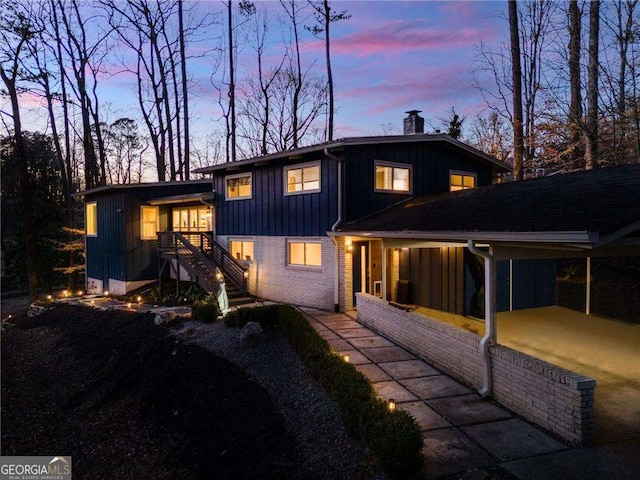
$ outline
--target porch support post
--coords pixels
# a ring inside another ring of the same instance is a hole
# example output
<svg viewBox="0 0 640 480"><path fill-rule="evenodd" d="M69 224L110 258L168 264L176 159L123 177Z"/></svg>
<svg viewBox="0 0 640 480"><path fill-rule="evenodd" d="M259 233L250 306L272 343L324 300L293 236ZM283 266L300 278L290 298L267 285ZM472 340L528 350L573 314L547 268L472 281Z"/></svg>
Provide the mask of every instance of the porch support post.
<svg viewBox="0 0 640 480"><path fill-rule="evenodd" d="M590 315L591 291L591 257L587 257L586 260L586 298L585 313L587 316Z"/></svg>
<svg viewBox="0 0 640 480"><path fill-rule="evenodd" d="M385 241L383 238L382 243L382 282L381 293L383 301L387 301L387 249L385 245Z"/></svg>
<svg viewBox="0 0 640 480"><path fill-rule="evenodd" d="M497 334L495 322L496 318L496 299L495 292L496 286L495 263L493 256L491 246L488 253L476 247L475 241L469 239L468 244L469 250L474 254L483 258L484 260L485 279L484 283L485 291L485 334L480 343L484 366L483 379L484 384L479 393L483 398L489 396L492 390L492 373L491 358L489 349L489 345L496 343Z"/></svg>

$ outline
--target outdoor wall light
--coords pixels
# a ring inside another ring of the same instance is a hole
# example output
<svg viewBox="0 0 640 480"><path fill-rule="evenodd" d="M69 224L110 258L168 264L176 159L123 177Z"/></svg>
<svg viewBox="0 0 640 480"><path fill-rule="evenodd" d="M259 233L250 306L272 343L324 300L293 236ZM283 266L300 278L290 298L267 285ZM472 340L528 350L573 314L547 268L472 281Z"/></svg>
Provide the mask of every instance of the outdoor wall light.
<svg viewBox="0 0 640 480"><path fill-rule="evenodd" d="M389 412L394 412L396 409L396 403L394 399L389 399L387 403L387 408Z"/></svg>
<svg viewBox="0 0 640 480"><path fill-rule="evenodd" d="M245 279L248 278L249 274L249 272L248 271L244 271L243 275Z"/></svg>
<svg viewBox="0 0 640 480"><path fill-rule="evenodd" d="M346 250L348 253L352 253L353 251L353 244L352 246L351 244L346 246Z"/></svg>
<svg viewBox="0 0 640 480"><path fill-rule="evenodd" d="M350 363L350 355L348 354L344 354L343 356L343 360L347 363Z"/></svg>

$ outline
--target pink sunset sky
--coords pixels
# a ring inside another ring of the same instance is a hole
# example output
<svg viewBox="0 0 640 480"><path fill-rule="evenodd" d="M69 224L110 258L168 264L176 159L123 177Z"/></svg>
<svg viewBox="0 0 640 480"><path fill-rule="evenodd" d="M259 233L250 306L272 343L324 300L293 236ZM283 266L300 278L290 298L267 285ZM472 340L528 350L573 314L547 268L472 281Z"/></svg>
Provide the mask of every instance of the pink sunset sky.
<svg viewBox="0 0 640 480"><path fill-rule="evenodd" d="M491 47L501 42L507 30L505 17L506 1L332 1L334 10L346 10L353 16L348 20L332 24L332 60L337 111L335 137L383 134L391 124L395 133L401 133L404 112L413 109L422 110L427 123L427 132L441 127L444 119L449 118L452 107L470 123L484 108L484 103L473 79L477 46L481 41ZM190 61L192 128L194 138L203 138L221 126L218 107L210 80L212 68L210 61L195 59ZM118 67L112 67L109 75L100 80L100 100L109 111L107 122L122 116L138 117L134 79L127 74L117 73ZM303 31L303 63L313 64L316 73L325 74L324 42ZM25 109L25 128L33 130L44 129L37 125L43 117L35 106L39 101L32 96L22 98ZM274 28L271 56L279 58L282 48L282 32ZM220 11L223 7L218 1L202 2L196 10ZM239 53L240 62L250 65L252 52L248 46ZM257 2L261 7L273 9L280 6L275 2ZM491 78L479 79L489 87Z"/></svg>

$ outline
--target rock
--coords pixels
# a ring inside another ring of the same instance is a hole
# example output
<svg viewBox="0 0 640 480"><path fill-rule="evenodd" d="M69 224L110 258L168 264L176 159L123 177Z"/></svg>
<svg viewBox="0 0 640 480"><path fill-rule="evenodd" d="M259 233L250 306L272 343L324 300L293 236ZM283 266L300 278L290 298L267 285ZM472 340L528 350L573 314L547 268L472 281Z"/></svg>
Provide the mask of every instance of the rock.
<svg viewBox="0 0 640 480"><path fill-rule="evenodd" d="M239 339L241 344L244 345L255 340L259 340L263 338L263 330L261 326L258 322L248 322L242 328L239 334Z"/></svg>
<svg viewBox="0 0 640 480"><path fill-rule="evenodd" d="M164 312L160 312L156 314L154 321L156 325L163 325L171 323L175 321L177 317L176 313L173 311L166 311Z"/></svg>
<svg viewBox="0 0 640 480"><path fill-rule="evenodd" d="M42 306L34 304L31 304L28 310L27 315L29 317L34 317L38 316L48 310L49 310L49 308Z"/></svg>
<svg viewBox="0 0 640 480"><path fill-rule="evenodd" d="M175 335L176 341L179 342L185 341L196 333L196 329L192 327L188 327L178 331Z"/></svg>

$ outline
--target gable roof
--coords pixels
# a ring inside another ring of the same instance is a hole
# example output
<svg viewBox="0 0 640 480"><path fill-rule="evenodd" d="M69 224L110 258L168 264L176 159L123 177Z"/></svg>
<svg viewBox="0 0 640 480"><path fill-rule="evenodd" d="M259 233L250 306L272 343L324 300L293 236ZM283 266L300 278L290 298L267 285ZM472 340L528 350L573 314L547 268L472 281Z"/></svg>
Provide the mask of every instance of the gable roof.
<svg viewBox="0 0 640 480"><path fill-rule="evenodd" d="M595 246L640 230L640 164L558 175L409 199L377 213L341 226L338 231L344 234L404 238L421 238L463 240L556 242L588 243Z"/></svg>
<svg viewBox="0 0 640 480"><path fill-rule="evenodd" d="M413 135L376 136L364 137L349 137L267 155L250 158L243 160L200 168L192 171L193 173L208 174L231 169L237 169L244 166L252 166L256 164L261 164L281 159L296 158L305 154L334 149L342 149L348 146L386 144L415 143L442 143L467 155L472 156L483 163L490 164L496 173L509 172L513 169L507 164L477 149L446 134L417 134Z"/></svg>

